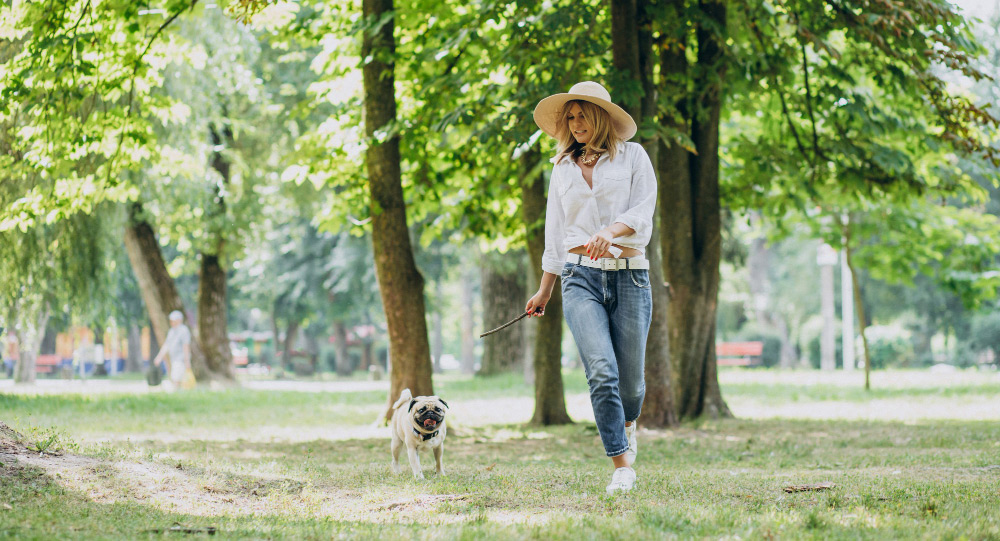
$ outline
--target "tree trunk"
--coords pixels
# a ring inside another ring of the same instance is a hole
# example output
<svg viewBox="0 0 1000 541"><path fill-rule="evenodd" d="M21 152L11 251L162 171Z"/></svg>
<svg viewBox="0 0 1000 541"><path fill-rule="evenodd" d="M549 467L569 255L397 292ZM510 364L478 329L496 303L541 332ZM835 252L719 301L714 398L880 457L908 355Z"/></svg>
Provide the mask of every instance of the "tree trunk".
<svg viewBox="0 0 1000 541"><path fill-rule="evenodd" d="M441 359L444 347L443 340L443 319L441 302L444 298L441 287L441 279L435 280L435 297L437 302L432 314L432 341L431 345L432 353L432 366L434 374L439 374L442 372Z"/></svg>
<svg viewBox="0 0 1000 541"><path fill-rule="evenodd" d="M141 331L137 324L130 323L127 338L127 345L128 349L127 354L125 372L140 372L142 363Z"/></svg>
<svg viewBox="0 0 1000 541"><path fill-rule="evenodd" d="M186 313L175 285L167 270L160 247L152 227L143 216L142 204L134 202L130 208L130 218L125 230L125 247L149 317L156 345L163 344L169 327L168 316L171 311L176 310ZM198 336L192 336L191 347L191 359L192 367L196 374L205 373L208 369ZM151 349L151 359L157 354L157 349Z"/></svg>
<svg viewBox="0 0 1000 541"><path fill-rule="evenodd" d="M213 377L233 381L232 358L227 329L227 277L217 255L202 253L198 295L198 321L199 335L205 354L207 372L195 373L197 381L206 381Z"/></svg>
<svg viewBox="0 0 1000 541"><path fill-rule="evenodd" d="M490 255L481 259L481 294L483 310L483 329L487 330L497 328L524 311L524 306L527 295L525 281L524 254L520 250L512 251L502 255ZM525 325L516 324L483 339L483 353L479 375L490 375L518 370L522 365L525 353Z"/></svg>
<svg viewBox="0 0 1000 541"><path fill-rule="evenodd" d="M399 139L396 123L396 101L394 87L395 25L392 0L363 0L363 15L367 21L380 21L388 15L384 24L364 33L361 58L369 59L363 67L365 130L369 145L366 151L366 162L371 200L372 234L376 271L389 334L389 346L391 353L391 383L385 415L386 421L391 417L393 404L404 388L409 388L414 396L433 394L432 370L425 311L423 278L416 267L407 227L405 202L401 182ZM387 130L389 134L376 136L376 132Z"/></svg>
<svg viewBox="0 0 1000 541"><path fill-rule="evenodd" d="M361 370L366 371L370 371L371 366L377 366L373 351L373 343L370 338L366 338L362 341L361 348L362 346L361 355Z"/></svg>
<svg viewBox="0 0 1000 541"><path fill-rule="evenodd" d="M674 426L678 422L674 404L670 370L669 332L667 316L667 307L669 303L668 289L663 284L662 259L659 252L659 216L653 216L653 230L646 255L650 263L650 281L652 285L653 309L645 356L645 373L646 393L642 410L643 425L656 427ZM657 108L655 87L653 83L653 44L650 18L645 0L611 0L612 21L613 65L622 77L626 75L638 82L643 92L641 98L621 100L619 104L629 112L640 127L646 118L655 118ZM658 149L657 140L653 138L642 142L652 162L657 163Z"/></svg>
<svg viewBox="0 0 1000 541"><path fill-rule="evenodd" d="M558 278L551 297L545 308L545 315L537 319L537 327L533 351L534 367L535 408L532 419L532 424L551 425L572 423L566 409L562 376L561 351L563 320L560 283ZM541 274L541 262L544 249L544 231L546 200L545 175L536 169L541 161L540 151L533 147L520 156L522 201L522 217L526 226L526 236L531 265L533 282L538 284ZM519 307L519 312L524 310L525 297Z"/></svg>
<svg viewBox="0 0 1000 541"><path fill-rule="evenodd" d="M698 155L692 155L675 142L667 140L661 148L659 156L661 221L662 231L661 246L665 264L665 273L674 293L669 306L671 365L679 416L691 419L706 414L712 417L732 416L719 390L714 342L721 253L721 219L719 195L719 124L722 101L722 83L725 72L723 61L723 36L716 33L726 28L725 4L710 1L699 3L706 21L697 28L697 74L692 88L696 94L691 104L679 103L678 112L684 115L689 107L694 111L687 122L676 122L674 114L665 115L662 120L666 127L686 131L687 124ZM679 21L661 53L661 73L664 83L663 96L685 96L688 92L686 82L690 72L685 55L686 31ZM676 13L683 13L683 0L674 0Z"/></svg>
<svg viewBox="0 0 1000 541"><path fill-rule="evenodd" d="M310 332L310 328L308 326L304 331L306 346L309 358L310 368L314 376L319 374L319 344L318 339L314 332Z"/></svg>
<svg viewBox="0 0 1000 541"><path fill-rule="evenodd" d="M336 373L340 376L350 376L352 371L351 362L347 344L347 328L345 323L341 321L336 321L333 326L335 342L334 347L336 361Z"/></svg>
<svg viewBox="0 0 1000 541"><path fill-rule="evenodd" d="M867 391L871 389L870 383L871 361L870 352L868 342L865 334L865 330L868 325L865 312L857 269L853 265L852 257L850 224L849 221L842 224L842 228L844 241L844 256L851 274L855 305L859 323L859 329L862 341L865 364L865 381L864 386Z"/></svg>
<svg viewBox="0 0 1000 541"><path fill-rule="evenodd" d="M293 360L294 350L300 325L298 320L291 320L288 325L284 341L282 343L282 366L287 370L293 370L294 366Z"/></svg>
<svg viewBox="0 0 1000 541"><path fill-rule="evenodd" d="M19 310L18 314L21 325L15 325L15 336L17 340L19 354L14 369L14 383L30 384L36 382L36 371L37 359L50 315L49 308L45 306L36 314L37 320L32 320L30 311Z"/></svg>
<svg viewBox="0 0 1000 541"><path fill-rule="evenodd" d="M202 252L198 296L198 322L199 336L206 360L207 373L195 371L196 380L205 381L213 377L227 381L233 381L232 357L228 339L227 293L227 275L222 263L225 246L225 234L223 229L212 228L211 234L215 237L214 250L210 253ZM207 212L211 223L225 222L226 204L223 189L230 181L230 165L220 150L215 150L212 155L211 166L220 174L221 182L215 185L215 198ZM212 125L209 133L213 148L218 149L231 143L232 137L228 127L222 129L222 134Z"/></svg>
<svg viewBox="0 0 1000 541"><path fill-rule="evenodd" d="M470 375L475 373L475 345L476 335L474 327L475 322L474 297L474 281L475 275L471 267L473 263L466 257L464 263L468 266L463 272L461 314L462 312L461 327L461 374Z"/></svg>

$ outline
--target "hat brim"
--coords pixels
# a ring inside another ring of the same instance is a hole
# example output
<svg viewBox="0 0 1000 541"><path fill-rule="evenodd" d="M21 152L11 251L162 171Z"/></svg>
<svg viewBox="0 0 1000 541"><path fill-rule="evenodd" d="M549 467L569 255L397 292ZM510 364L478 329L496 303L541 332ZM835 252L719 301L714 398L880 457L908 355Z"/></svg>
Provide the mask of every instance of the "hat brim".
<svg viewBox="0 0 1000 541"><path fill-rule="evenodd" d="M537 105L533 113L533 118L537 126L544 132L554 138L558 138L558 134L563 108L566 102L573 100L581 100L590 102L601 107L609 113L616 133L624 140L630 140L637 132L637 125L630 115L623 109L612 102L584 94L560 93L542 99Z"/></svg>

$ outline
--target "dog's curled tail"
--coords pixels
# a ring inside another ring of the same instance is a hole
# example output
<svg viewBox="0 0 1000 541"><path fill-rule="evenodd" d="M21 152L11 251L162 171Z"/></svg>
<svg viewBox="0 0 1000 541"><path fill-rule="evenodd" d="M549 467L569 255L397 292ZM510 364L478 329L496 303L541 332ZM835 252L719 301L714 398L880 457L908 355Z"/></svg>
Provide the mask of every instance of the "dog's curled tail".
<svg viewBox="0 0 1000 541"><path fill-rule="evenodd" d="M412 399L412 394L409 388L407 388L402 391L399 399L394 403L393 408L394 410L399 408L402 405L406 403Z"/></svg>

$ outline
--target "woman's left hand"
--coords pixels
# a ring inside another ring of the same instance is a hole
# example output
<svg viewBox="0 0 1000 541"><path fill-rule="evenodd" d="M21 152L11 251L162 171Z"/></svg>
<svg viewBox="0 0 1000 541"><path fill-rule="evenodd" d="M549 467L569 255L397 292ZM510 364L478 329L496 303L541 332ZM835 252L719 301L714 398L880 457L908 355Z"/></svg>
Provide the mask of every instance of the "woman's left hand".
<svg viewBox="0 0 1000 541"><path fill-rule="evenodd" d="M585 245L589 257L594 260L608 255L608 250L613 244L614 234L606 228L596 233L589 239Z"/></svg>

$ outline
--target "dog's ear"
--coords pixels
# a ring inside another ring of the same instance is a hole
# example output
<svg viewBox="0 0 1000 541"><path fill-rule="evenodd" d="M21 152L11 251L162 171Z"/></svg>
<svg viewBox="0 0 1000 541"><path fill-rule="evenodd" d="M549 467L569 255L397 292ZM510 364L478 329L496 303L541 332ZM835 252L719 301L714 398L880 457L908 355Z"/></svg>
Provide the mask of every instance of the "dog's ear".
<svg viewBox="0 0 1000 541"><path fill-rule="evenodd" d="M408 412L413 410L412 409L417 402L415 399L412 399L409 406L408 411Z"/></svg>
<svg viewBox="0 0 1000 541"><path fill-rule="evenodd" d="M450 407L447 403L447 402L442 399L439 399L440 402L445 405L446 408L450 409Z"/></svg>

